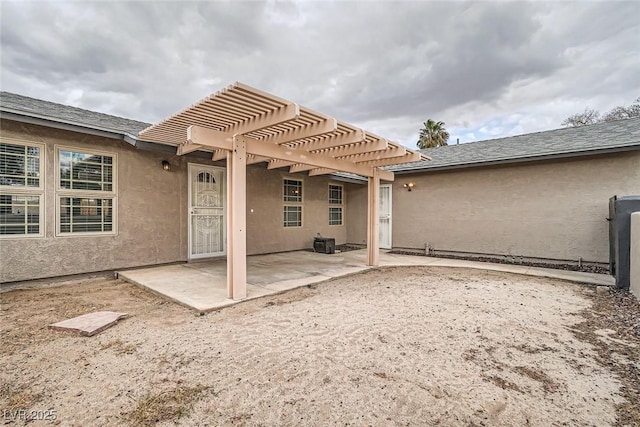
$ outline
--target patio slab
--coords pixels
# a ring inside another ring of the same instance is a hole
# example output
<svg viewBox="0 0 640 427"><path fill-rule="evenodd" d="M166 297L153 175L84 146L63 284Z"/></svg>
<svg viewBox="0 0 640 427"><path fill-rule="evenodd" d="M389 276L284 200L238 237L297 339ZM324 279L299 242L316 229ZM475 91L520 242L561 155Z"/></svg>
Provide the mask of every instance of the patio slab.
<svg viewBox="0 0 640 427"><path fill-rule="evenodd" d="M308 251L298 251L247 257L247 300L277 293L368 270L374 268L366 265L367 250L357 250L331 255L321 254ZM214 310L241 302L227 298L226 281L226 259L216 260L121 271L117 273L123 279L139 285L179 303L202 313ZM380 266L424 266L470 268L506 272L559 279L598 285L613 286L614 278L608 275L559 270L507 264L499 264L452 259L394 254L383 251L380 254Z"/></svg>
<svg viewBox="0 0 640 427"><path fill-rule="evenodd" d="M365 262L366 250L362 256L344 256L350 253L329 255L303 251L290 252L247 257L247 300L284 291L359 272L369 269ZM125 280L137 284L174 301L203 313L237 303L237 301L227 298L226 279L226 259L208 261L121 271L117 274Z"/></svg>

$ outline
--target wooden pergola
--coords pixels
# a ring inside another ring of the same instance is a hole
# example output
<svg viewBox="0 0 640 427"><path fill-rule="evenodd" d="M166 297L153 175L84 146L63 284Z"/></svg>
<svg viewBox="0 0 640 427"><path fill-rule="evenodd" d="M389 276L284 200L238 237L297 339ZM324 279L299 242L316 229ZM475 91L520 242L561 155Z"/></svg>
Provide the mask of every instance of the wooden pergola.
<svg viewBox="0 0 640 427"><path fill-rule="evenodd" d="M368 222L367 235L368 265L378 265L379 241L378 217L380 180L394 181L394 174L379 167L390 165L428 160L427 156L381 137L289 101L240 83L236 83L155 124L142 131L139 136L142 140L177 146L177 155L183 155L197 150L211 152L213 161L227 159L227 292L230 299L246 299L246 165L267 162L267 169L288 167L290 173L307 172L311 176L330 174L336 172L347 172L368 177Z"/></svg>

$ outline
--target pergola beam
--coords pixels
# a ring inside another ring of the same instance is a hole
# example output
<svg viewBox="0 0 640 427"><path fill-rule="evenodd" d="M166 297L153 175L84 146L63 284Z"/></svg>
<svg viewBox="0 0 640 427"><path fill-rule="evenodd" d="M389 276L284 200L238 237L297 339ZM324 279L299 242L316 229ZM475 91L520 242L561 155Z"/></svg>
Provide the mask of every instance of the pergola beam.
<svg viewBox="0 0 640 427"><path fill-rule="evenodd" d="M271 161L270 159L268 166L266 168L270 170L285 167L287 167L295 164L294 162L282 161L283 160L272 159Z"/></svg>
<svg viewBox="0 0 640 427"><path fill-rule="evenodd" d="M363 143L357 143L324 150L313 150L310 152L314 153L325 154L335 158L339 158L356 154L367 153L371 151L378 151L388 149L388 141L385 139L379 139L371 142ZM279 160L271 160L269 163L268 169L275 169L295 165L295 162L286 162ZM295 148L299 148L297 145Z"/></svg>
<svg viewBox="0 0 640 427"><path fill-rule="evenodd" d="M409 152L405 155L400 157L395 157L384 159L375 160L369 161L357 162L356 165L364 165L372 167L385 166L419 161L423 159L419 152Z"/></svg>
<svg viewBox="0 0 640 427"><path fill-rule="evenodd" d="M213 154L212 156L212 160L215 161L219 161L227 158L228 152L227 150L220 149L216 149Z"/></svg>
<svg viewBox="0 0 640 427"><path fill-rule="evenodd" d="M326 138L326 144L320 144L321 141L303 142L293 146L297 149L304 149L314 153L325 154L335 158L340 158L384 150L388 151L389 142L383 138L365 142L360 141L364 139L364 131L359 131L352 134L348 134L335 138ZM227 150L233 134L197 125L187 127L187 140L177 147L177 155L182 155L208 147L219 146L224 142L225 146L221 149ZM294 165L295 162L284 163L280 161L269 165L270 169ZM374 160L382 157L372 153L370 156L358 158L364 160ZM213 154L213 161L226 158L226 153ZM260 140L266 144L270 139ZM399 153L394 147L393 154ZM355 161L355 157L346 159ZM194 140L202 142L195 144ZM210 141L208 144L202 141ZM276 143L271 140L272 145ZM333 144L342 144L337 146Z"/></svg>
<svg viewBox="0 0 640 427"><path fill-rule="evenodd" d="M368 177L373 176L373 166L357 164L346 160L337 159L321 153L312 153L305 150L272 144L267 144L262 141L244 136L246 153L267 158L293 162L297 164L311 165L317 168L325 168L348 172ZM196 144L217 149L232 150L233 136L228 133L199 126L190 126L187 130L187 140L192 144ZM389 181L394 181L394 174L389 171L379 171L380 178Z"/></svg>
<svg viewBox="0 0 640 427"><path fill-rule="evenodd" d="M359 153L361 154L335 156L338 154L343 154L343 152L329 150L320 152L322 154L326 154L339 159L348 160L352 162L359 162L398 158L408 155L405 147L401 146L395 146L395 147L382 151ZM291 166L290 173L296 173L314 169L316 166L303 164L296 164ZM406 162L403 158L401 163Z"/></svg>
<svg viewBox="0 0 640 427"><path fill-rule="evenodd" d="M368 166L361 166L345 160L336 159L325 155L313 153L303 150L267 144L265 144L260 141L245 137L247 148L247 152L261 156L282 160L305 164L311 164L316 167L333 169L369 177L373 175L373 168ZM386 171L381 171L381 178L390 181L394 180L392 172Z"/></svg>
<svg viewBox="0 0 640 427"><path fill-rule="evenodd" d="M332 148L324 150L311 150L312 153L325 154L335 158L340 158L357 154L368 153L372 151L378 151L388 149L388 141L385 139L379 139L371 142L350 144L349 145ZM278 168L295 165L295 162L284 162L279 160L275 160L270 163L269 169L273 169ZM295 148L299 148L297 145Z"/></svg>
<svg viewBox="0 0 640 427"><path fill-rule="evenodd" d="M270 161L270 158L259 156L253 155L248 156L247 165L255 164L259 163L266 162Z"/></svg>
<svg viewBox="0 0 640 427"><path fill-rule="evenodd" d="M293 164L289 169L289 173L297 173L311 170L317 168L317 166L305 164Z"/></svg>
<svg viewBox="0 0 640 427"><path fill-rule="evenodd" d="M336 170L324 168L317 168L309 171L309 176L318 176L322 175L331 174L337 172Z"/></svg>
<svg viewBox="0 0 640 427"><path fill-rule="evenodd" d="M204 148L202 145L190 143L189 141L185 141L185 142L177 147L177 149L176 154L180 156L180 155L184 155L201 149Z"/></svg>
<svg viewBox="0 0 640 427"><path fill-rule="evenodd" d="M192 144L230 151L232 150L233 134L195 125L192 125L187 128L187 140L185 145Z"/></svg>

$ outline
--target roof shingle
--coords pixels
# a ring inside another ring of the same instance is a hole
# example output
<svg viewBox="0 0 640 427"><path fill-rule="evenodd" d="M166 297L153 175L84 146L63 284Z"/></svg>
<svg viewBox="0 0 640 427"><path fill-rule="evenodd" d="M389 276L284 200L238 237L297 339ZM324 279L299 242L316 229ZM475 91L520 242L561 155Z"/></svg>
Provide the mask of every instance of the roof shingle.
<svg viewBox="0 0 640 427"><path fill-rule="evenodd" d="M117 133L128 134L135 136L142 130L151 125L150 124L138 121L92 111L24 96L2 91L0 94L0 104L2 111L8 111L21 113L27 116L44 118L95 129L111 131Z"/></svg>
<svg viewBox="0 0 640 427"><path fill-rule="evenodd" d="M640 150L640 118L626 119L576 127L558 129L496 139L433 148L421 151L431 157L432 161L427 161L390 166L386 169L396 172L402 172L422 170L433 170L521 160L531 160L541 158L575 154L580 155L606 150L621 149L629 147L636 147Z"/></svg>

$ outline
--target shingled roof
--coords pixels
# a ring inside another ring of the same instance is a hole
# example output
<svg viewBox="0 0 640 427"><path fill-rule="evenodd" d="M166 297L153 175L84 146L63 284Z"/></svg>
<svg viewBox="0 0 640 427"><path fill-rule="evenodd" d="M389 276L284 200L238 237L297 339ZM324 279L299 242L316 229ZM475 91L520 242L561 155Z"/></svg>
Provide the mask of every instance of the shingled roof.
<svg viewBox="0 0 640 427"><path fill-rule="evenodd" d="M624 150L640 149L640 118L633 118L576 127L566 128L495 139L434 148L421 151L431 157L431 161L395 165L386 168L397 173L406 173L420 171L431 171L479 166L491 164L508 163L539 160L550 158L569 157Z"/></svg>
<svg viewBox="0 0 640 427"><path fill-rule="evenodd" d="M0 110L4 113L11 113L63 123L98 130L134 136L151 124L138 121L88 110L42 100L2 91L0 94Z"/></svg>
<svg viewBox="0 0 640 427"><path fill-rule="evenodd" d="M640 149L640 118L627 119L577 127L559 129L509 137L434 148L421 151L433 159L428 161L384 167L396 173L424 172L481 166L494 164L532 161L553 158L581 156L609 152ZM151 124L138 121L32 98L7 92L0 92L0 107L3 117L10 118L15 115L70 125L80 131L84 128L110 132L135 139L142 130ZM360 177L343 174L356 181Z"/></svg>

